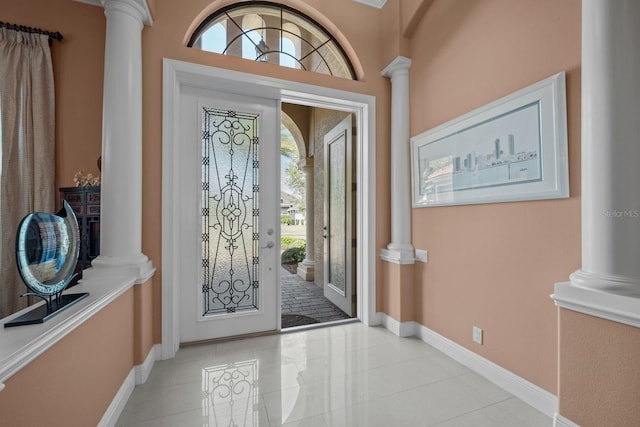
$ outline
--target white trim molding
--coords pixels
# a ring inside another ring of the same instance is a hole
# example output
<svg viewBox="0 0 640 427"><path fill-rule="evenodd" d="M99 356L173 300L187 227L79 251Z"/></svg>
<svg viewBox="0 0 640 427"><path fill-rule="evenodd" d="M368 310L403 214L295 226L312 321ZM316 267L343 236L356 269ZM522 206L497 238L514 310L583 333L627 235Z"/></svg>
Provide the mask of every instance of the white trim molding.
<svg viewBox="0 0 640 427"><path fill-rule="evenodd" d="M111 427L115 426L123 410L135 387L135 373L133 368L125 379L120 388L98 424L98 427Z"/></svg>
<svg viewBox="0 0 640 427"><path fill-rule="evenodd" d="M380 250L379 256L381 260L386 261L392 263L403 265L408 264L415 264L415 255L413 250L397 250L384 248Z"/></svg>
<svg viewBox="0 0 640 427"><path fill-rule="evenodd" d="M502 388L551 418L555 416L557 409L557 397L551 393L479 355L452 341L416 322L406 322L400 323L381 312L381 323L390 331L396 335L405 337L415 336L460 363Z"/></svg>
<svg viewBox="0 0 640 427"><path fill-rule="evenodd" d="M161 359L161 351L162 349L160 344L155 344L150 350L145 360L141 365L137 365L134 367L135 379L135 385L145 384L151 372L155 362Z"/></svg>
<svg viewBox="0 0 640 427"><path fill-rule="evenodd" d="M550 296L557 306L563 308L624 324L640 328L640 298L620 295L602 291L596 289L579 287L570 282L563 282L555 284L555 293Z"/></svg>
<svg viewBox="0 0 640 427"><path fill-rule="evenodd" d="M556 413L553 418L554 422L553 427L579 427L581 426L568 419L557 413Z"/></svg>
<svg viewBox="0 0 640 427"><path fill-rule="evenodd" d="M400 322L395 319L394 318L383 313L378 313L380 318L380 323L388 330L397 336L402 337L410 337L416 335L415 331L418 324L412 321L406 322Z"/></svg>

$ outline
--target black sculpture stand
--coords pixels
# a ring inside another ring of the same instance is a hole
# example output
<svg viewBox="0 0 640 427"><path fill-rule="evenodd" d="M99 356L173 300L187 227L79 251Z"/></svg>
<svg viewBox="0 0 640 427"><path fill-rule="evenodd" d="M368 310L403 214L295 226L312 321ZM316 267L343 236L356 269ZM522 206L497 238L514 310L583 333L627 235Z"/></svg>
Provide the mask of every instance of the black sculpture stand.
<svg viewBox="0 0 640 427"><path fill-rule="evenodd" d="M82 299L88 296L90 293L79 293L75 294L67 294L63 295L59 294L57 297L49 299L50 300L45 299L45 304L40 305L28 312L4 324L5 328L9 327L34 324L41 324L53 317Z"/></svg>

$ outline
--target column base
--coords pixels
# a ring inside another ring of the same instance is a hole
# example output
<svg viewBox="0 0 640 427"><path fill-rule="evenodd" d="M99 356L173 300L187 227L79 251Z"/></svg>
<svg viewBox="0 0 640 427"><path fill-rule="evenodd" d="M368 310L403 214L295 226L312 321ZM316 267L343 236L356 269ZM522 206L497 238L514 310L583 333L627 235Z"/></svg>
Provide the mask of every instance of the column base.
<svg viewBox="0 0 640 427"><path fill-rule="evenodd" d="M578 287L624 296L640 298L640 278L634 278L593 273L580 269L570 275L571 284Z"/></svg>
<svg viewBox="0 0 640 427"><path fill-rule="evenodd" d="M143 254L133 256L116 257L100 255L92 261L92 267L83 271L83 279L90 279L95 275L101 277L111 277L136 276L136 283L143 283L152 277L155 272L152 262Z"/></svg>
<svg viewBox="0 0 640 427"><path fill-rule="evenodd" d="M415 264L415 252L413 246L409 244L400 244L390 243L386 249L381 249L380 254L380 258L385 261L397 264Z"/></svg>
<svg viewBox="0 0 640 427"><path fill-rule="evenodd" d="M302 278L306 281L313 281L315 273L315 261L305 259L300 263L298 265L297 271L297 275Z"/></svg>

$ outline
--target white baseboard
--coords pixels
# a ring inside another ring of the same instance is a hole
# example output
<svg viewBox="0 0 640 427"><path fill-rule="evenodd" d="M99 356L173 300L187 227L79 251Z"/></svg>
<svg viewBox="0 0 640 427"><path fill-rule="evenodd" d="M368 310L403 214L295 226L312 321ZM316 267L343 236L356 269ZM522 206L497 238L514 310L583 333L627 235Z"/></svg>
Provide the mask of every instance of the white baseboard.
<svg viewBox="0 0 640 427"><path fill-rule="evenodd" d="M141 365L137 365L134 367L135 375L135 385L144 384L147 380L149 376L154 365L155 361L160 360L161 354L161 345L156 343L150 350L145 360Z"/></svg>
<svg viewBox="0 0 640 427"><path fill-rule="evenodd" d="M150 350L145 360L141 365L135 365L127 376L107 409L97 427L111 427L115 426L136 385L145 384L156 360L160 360L161 354L161 344L156 344Z"/></svg>
<svg viewBox="0 0 640 427"><path fill-rule="evenodd" d="M556 427L580 427L579 425L568 419L557 413L554 416L554 422L553 426Z"/></svg>
<svg viewBox="0 0 640 427"><path fill-rule="evenodd" d="M97 427L111 427L115 426L135 387L135 377L134 368L129 373L104 414Z"/></svg>
<svg viewBox="0 0 640 427"><path fill-rule="evenodd" d="M416 322L405 322L401 323L383 313L381 323L394 334L404 337L415 336L430 345L509 392L549 417L555 417L557 409L557 397L545 390L454 342L444 337ZM567 427L575 426L567 423Z"/></svg>
<svg viewBox="0 0 640 427"><path fill-rule="evenodd" d="M396 335L402 337L407 337L414 336L416 328L417 323L412 321L406 322L400 322L389 316L383 313L379 313L380 315L380 323L387 329Z"/></svg>

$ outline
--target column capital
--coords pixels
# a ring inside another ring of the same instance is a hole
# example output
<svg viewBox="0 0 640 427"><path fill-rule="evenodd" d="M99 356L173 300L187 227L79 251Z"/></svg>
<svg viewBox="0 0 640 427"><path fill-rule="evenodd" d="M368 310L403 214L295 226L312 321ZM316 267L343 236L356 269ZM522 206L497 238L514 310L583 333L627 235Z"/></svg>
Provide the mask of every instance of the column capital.
<svg viewBox="0 0 640 427"><path fill-rule="evenodd" d="M411 59L403 56L397 56L381 73L382 76L392 78L396 75L403 73L407 73L412 63Z"/></svg>
<svg viewBox="0 0 640 427"><path fill-rule="evenodd" d="M109 8L117 8L120 10L128 13L139 21L144 25L151 26L153 23L152 17L146 0L75 0L75 1L105 8L105 14Z"/></svg>

